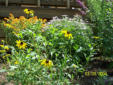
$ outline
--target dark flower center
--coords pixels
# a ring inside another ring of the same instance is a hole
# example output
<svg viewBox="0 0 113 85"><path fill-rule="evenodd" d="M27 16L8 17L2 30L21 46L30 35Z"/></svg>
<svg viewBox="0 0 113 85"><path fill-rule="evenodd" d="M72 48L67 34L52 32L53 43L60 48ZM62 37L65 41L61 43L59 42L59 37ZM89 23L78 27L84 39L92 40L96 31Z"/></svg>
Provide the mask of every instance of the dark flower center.
<svg viewBox="0 0 113 85"><path fill-rule="evenodd" d="M46 60L46 63L49 63L49 60Z"/></svg>
<svg viewBox="0 0 113 85"><path fill-rule="evenodd" d="M67 32L67 34L70 34L70 32Z"/></svg>
<svg viewBox="0 0 113 85"><path fill-rule="evenodd" d="M20 45L23 45L23 42L21 42Z"/></svg>
<svg viewBox="0 0 113 85"><path fill-rule="evenodd" d="M6 50L7 55L8 54L12 54L11 51L12 50Z"/></svg>

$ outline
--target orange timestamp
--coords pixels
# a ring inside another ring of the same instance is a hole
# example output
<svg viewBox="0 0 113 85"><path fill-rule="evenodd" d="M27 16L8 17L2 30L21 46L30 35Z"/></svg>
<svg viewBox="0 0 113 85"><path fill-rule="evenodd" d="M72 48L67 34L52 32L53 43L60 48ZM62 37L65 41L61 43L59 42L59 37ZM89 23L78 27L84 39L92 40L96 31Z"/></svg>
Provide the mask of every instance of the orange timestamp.
<svg viewBox="0 0 113 85"><path fill-rule="evenodd" d="M108 76L107 72L93 72L87 71L86 73L85 71L85 76Z"/></svg>

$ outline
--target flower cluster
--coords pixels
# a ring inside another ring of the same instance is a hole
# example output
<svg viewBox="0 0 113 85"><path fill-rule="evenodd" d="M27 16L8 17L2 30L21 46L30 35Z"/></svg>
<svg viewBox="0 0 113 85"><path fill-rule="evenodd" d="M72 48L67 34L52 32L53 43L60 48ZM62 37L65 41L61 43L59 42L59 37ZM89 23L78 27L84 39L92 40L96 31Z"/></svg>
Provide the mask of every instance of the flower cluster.
<svg viewBox="0 0 113 85"><path fill-rule="evenodd" d="M6 59L6 57L10 56L12 53L10 48L8 47L10 46L4 45L0 45L0 53L3 59Z"/></svg>

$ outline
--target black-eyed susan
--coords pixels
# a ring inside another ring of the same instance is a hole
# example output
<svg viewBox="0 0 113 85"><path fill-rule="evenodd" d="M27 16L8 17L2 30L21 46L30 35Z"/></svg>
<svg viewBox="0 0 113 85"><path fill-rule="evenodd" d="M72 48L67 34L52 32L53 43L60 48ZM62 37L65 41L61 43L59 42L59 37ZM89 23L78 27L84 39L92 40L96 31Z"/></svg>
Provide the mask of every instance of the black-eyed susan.
<svg viewBox="0 0 113 85"><path fill-rule="evenodd" d="M16 46L20 49L25 49L27 47L27 43L23 42L25 41L17 40L16 42Z"/></svg>
<svg viewBox="0 0 113 85"><path fill-rule="evenodd" d="M49 67L53 66L53 62L50 60L44 59L42 60L41 61L41 65L46 66L44 67Z"/></svg>
<svg viewBox="0 0 113 85"><path fill-rule="evenodd" d="M64 34L65 37L69 39L73 39L73 37L71 33L66 30L62 30L61 33Z"/></svg>
<svg viewBox="0 0 113 85"><path fill-rule="evenodd" d="M29 9L25 8L24 11L24 13L29 14Z"/></svg>
<svg viewBox="0 0 113 85"><path fill-rule="evenodd" d="M26 8L24 9L24 13L29 14L33 16L34 15L34 11L32 10L30 10Z"/></svg>

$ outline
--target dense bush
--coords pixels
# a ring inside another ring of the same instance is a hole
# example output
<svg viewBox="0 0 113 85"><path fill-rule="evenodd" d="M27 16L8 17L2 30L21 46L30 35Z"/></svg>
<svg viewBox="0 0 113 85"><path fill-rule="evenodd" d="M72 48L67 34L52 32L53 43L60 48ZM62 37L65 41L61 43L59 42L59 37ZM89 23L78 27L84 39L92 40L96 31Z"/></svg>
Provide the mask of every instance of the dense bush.
<svg viewBox="0 0 113 85"><path fill-rule="evenodd" d="M88 8L89 10L88 17L91 21L92 25L91 25L93 29L94 34L96 37L97 39L98 37L96 44L97 42L96 48L100 50L98 50L103 56L112 57L113 57L113 46L112 48L113 42L113 10L112 12L113 8L113 1L111 0L87 0Z"/></svg>
<svg viewBox="0 0 113 85"><path fill-rule="evenodd" d="M47 45L46 51L50 58L53 59L58 58L56 59L61 59L65 58L66 55L71 61L69 62L76 62L77 59L77 62L82 63L87 61L90 56L91 58L93 51L94 51L93 46L91 39L90 39L92 35L92 31L86 23L82 20L80 16L76 16L72 19L69 18L65 16L63 19L60 19L56 17L54 17L54 19L47 23L50 24L45 28L45 32L43 34L46 38L49 43L49 45Z"/></svg>

